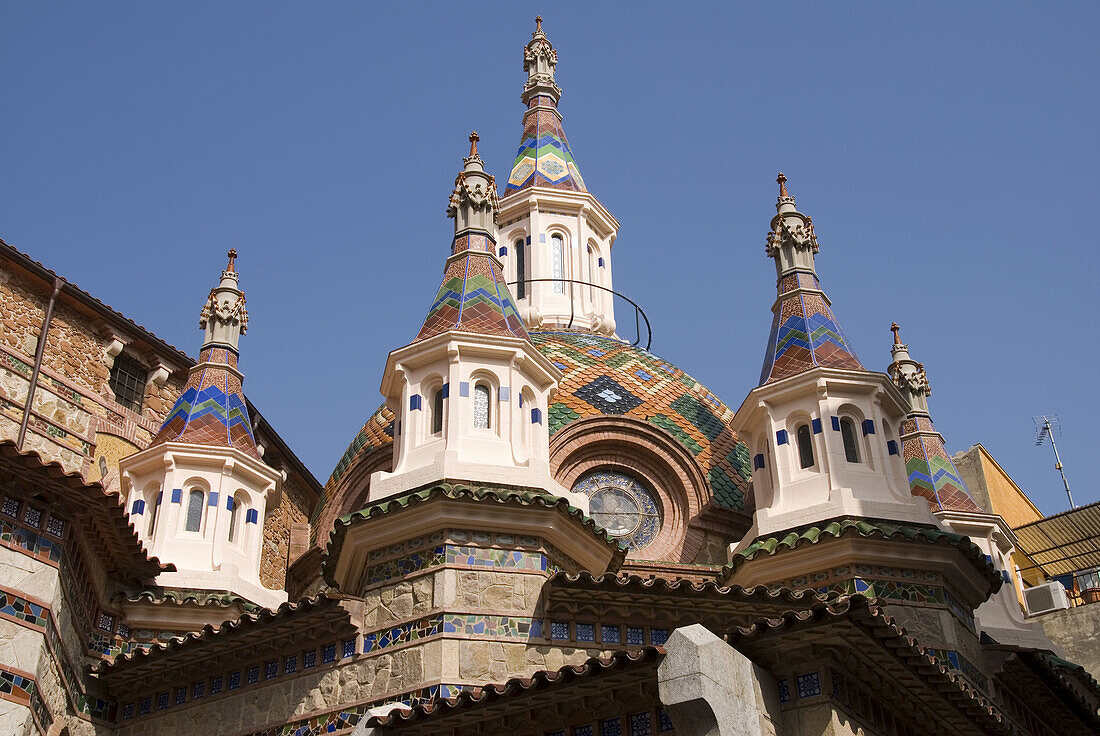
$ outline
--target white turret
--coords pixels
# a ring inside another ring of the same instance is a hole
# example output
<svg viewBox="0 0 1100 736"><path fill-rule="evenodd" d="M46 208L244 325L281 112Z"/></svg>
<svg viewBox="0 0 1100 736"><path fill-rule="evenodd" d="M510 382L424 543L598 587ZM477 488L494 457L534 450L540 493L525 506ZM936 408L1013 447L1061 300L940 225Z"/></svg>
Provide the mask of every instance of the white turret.
<svg viewBox="0 0 1100 736"><path fill-rule="evenodd" d="M498 252L508 284L512 284L520 314L529 329L579 328L611 336L616 332L612 292L611 252L620 224L595 197L587 191L562 128L557 105L562 93L554 78L557 54L542 30L541 18L536 19L537 27L524 51L524 70L529 74L521 98L526 107L522 140L501 202L497 221L500 237Z"/></svg>
<svg viewBox="0 0 1100 736"><path fill-rule="evenodd" d="M415 341L389 354L380 390L395 415L393 472L375 472L369 486L372 501L445 480L535 488L570 498L573 504L587 509L586 497L568 492L550 477L547 410L552 392L557 388L560 372L529 340L503 276L495 248L493 218L498 204L493 176L487 175L477 149L477 133L472 133L470 154L456 180L447 211L455 221L455 232L442 283Z"/></svg>
<svg viewBox="0 0 1100 736"><path fill-rule="evenodd" d="M205 337L198 363L191 369L186 386L149 448L119 461L129 514L145 546L162 561L174 564L177 571L159 574L157 584L165 587L229 591L259 605L274 607L288 599L284 591L265 588L259 579L264 519L278 504L283 473L264 463L253 436L238 365L237 342L249 323L235 265L236 252L232 250L218 286L212 289L199 318Z"/></svg>

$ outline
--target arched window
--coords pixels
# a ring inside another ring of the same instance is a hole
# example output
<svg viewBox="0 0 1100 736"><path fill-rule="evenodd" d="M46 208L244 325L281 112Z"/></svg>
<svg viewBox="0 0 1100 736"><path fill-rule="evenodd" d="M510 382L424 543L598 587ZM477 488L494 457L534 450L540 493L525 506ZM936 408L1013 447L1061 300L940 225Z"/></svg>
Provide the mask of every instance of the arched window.
<svg viewBox="0 0 1100 736"><path fill-rule="evenodd" d="M434 391L432 406L432 421L431 430L433 435L441 434L443 429L443 419L444 401L442 387Z"/></svg>
<svg viewBox="0 0 1100 736"><path fill-rule="evenodd" d="M242 519L247 511L247 503L243 494L239 493L231 499L230 510L230 516L228 536L228 541L233 542L240 540L240 531L239 527Z"/></svg>
<svg viewBox="0 0 1100 736"><path fill-rule="evenodd" d="M473 419L475 428L486 429L490 427L490 388L484 384L479 384L474 387L473 400Z"/></svg>
<svg viewBox="0 0 1100 736"><path fill-rule="evenodd" d="M551 238L551 266L552 270L551 277L554 279L563 279L565 275L565 267L564 242L562 236L558 234L554 234ZM565 294L565 289L564 280L555 280L553 283L553 292L556 294Z"/></svg>
<svg viewBox="0 0 1100 736"><path fill-rule="evenodd" d="M146 501L149 512L149 518L147 532L149 538L153 537L161 500L162 493L158 490L154 490L149 496Z"/></svg>
<svg viewBox="0 0 1100 736"><path fill-rule="evenodd" d="M808 425L802 425L797 428L796 436L800 461L800 465L802 469L814 467L815 462L810 429Z"/></svg>
<svg viewBox="0 0 1100 736"><path fill-rule="evenodd" d="M596 298L596 291L594 286L598 280L596 264L597 260L596 252L590 244L588 247L588 279L590 284L589 289L589 299L594 302Z"/></svg>
<svg viewBox="0 0 1100 736"><path fill-rule="evenodd" d="M860 457L857 437L853 421L849 418L841 418L840 423L841 431L846 460L851 463L860 463Z"/></svg>
<svg viewBox="0 0 1100 736"><path fill-rule="evenodd" d="M526 282L527 276L525 258L525 248L524 239L520 238L515 241L514 246L516 257L516 299L522 299L526 297Z"/></svg>
<svg viewBox="0 0 1100 736"><path fill-rule="evenodd" d="M192 489L189 494L186 518L185 530L189 532L199 532L201 528L202 516L204 500L204 494L202 490L196 489Z"/></svg>

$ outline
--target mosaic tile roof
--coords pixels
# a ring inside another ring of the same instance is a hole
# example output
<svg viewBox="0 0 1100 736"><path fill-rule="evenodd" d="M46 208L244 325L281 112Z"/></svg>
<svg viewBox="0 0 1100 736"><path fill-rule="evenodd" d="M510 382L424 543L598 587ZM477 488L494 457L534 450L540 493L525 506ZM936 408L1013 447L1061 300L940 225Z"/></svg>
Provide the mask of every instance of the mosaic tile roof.
<svg viewBox="0 0 1100 736"><path fill-rule="evenodd" d="M527 339L527 333L519 316L499 265L491 255L467 249L460 257L453 257L447 261L442 282L416 339L420 341L453 330L493 335L504 335Z"/></svg>
<svg viewBox="0 0 1100 736"><path fill-rule="evenodd" d="M845 369L862 370L863 366L845 335L822 292L819 280L812 273L791 273L782 277L778 284L778 300L774 308L774 317L760 380L760 385L793 376L819 366Z"/></svg>
<svg viewBox="0 0 1100 736"><path fill-rule="evenodd" d="M233 447L259 460L260 456L255 441L239 375L228 368L236 366L237 356L231 349L216 346L203 348L198 364L192 368L183 391L168 415L150 447L170 442L178 442L219 447Z"/></svg>
<svg viewBox="0 0 1100 736"><path fill-rule="evenodd" d="M535 186L586 192L585 185L575 161L556 109L556 103L551 96L538 96L532 98L523 119L523 132L520 145L504 191L504 196Z"/></svg>
<svg viewBox="0 0 1100 736"><path fill-rule="evenodd" d="M472 487L459 484L438 483L397 496L381 500L376 503L338 518L328 541L322 566L322 574L329 585L337 585L331 569L339 557L348 527L377 516L387 515L441 498L477 503L490 503L554 509L563 514L574 523L592 534L614 552L608 569L618 569L625 557L627 549L580 509L573 506L564 498L536 491L494 486Z"/></svg>
<svg viewBox="0 0 1100 736"><path fill-rule="evenodd" d="M936 432L931 420L927 415L907 418L902 424L903 454L908 481L913 495L924 497L933 512L941 510L984 513L971 496L957 469L944 447L940 435Z"/></svg>
<svg viewBox="0 0 1100 736"><path fill-rule="evenodd" d="M529 338L563 373L558 392L548 410L550 436L577 419L607 414L632 416L649 422L672 434L695 458L708 479L715 503L730 510L744 510L750 475L748 449L728 427L734 412L695 379L676 367L649 352L614 339L588 333L532 331ZM319 518L324 499L357 459L393 441L394 415L383 405L369 418L335 467L314 517Z"/></svg>
<svg viewBox="0 0 1100 736"><path fill-rule="evenodd" d="M731 563L723 568L721 578L726 578L746 563L762 556L769 556L808 545L813 545L828 539L838 539L848 535L897 541L956 546L980 569L992 586L991 593L996 591L1003 582L1002 577L981 549L965 536L945 531L930 525L902 524L896 522L852 517L842 517L836 519L795 528L785 533L755 539L750 545L734 553Z"/></svg>

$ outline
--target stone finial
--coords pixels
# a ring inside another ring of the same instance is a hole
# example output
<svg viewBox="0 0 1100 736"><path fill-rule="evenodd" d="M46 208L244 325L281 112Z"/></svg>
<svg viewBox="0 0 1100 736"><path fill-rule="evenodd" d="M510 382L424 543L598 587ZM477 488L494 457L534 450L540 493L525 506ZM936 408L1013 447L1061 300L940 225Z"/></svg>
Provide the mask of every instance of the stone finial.
<svg viewBox="0 0 1100 736"><path fill-rule="evenodd" d="M786 187L787 177L780 171L777 177L777 182L780 186L780 190L779 194L780 198L785 198L789 197L789 195Z"/></svg>
<svg viewBox="0 0 1100 736"><path fill-rule="evenodd" d="M230 249L227 254L228 260L227 266L225 270L231 272L235 272L235 260L238 255L236 249Z"/></svg>
<svg viewBox="0 0 1100 736"><path fill-rule="evenodd" d="M472 158L479 155L478 152L477 143L479 140L479 134L475 131L470 132L469 140L471 145L470 152L469 156Z"/></svg>
<svg viewBox="0 0 1100 736"><path fill-rule="evenodd" d="M900 339L900 327L896 321L892 323L890 330L893 332L894 338L894 345L901 345L902 343Z"/></svg>
<svg viewBox="0 0 1100 736"><path fill-rule="evenodd" d="M537 15L535 19L536 23L536 33L542 33L542 19L541 15Z"/></svg>

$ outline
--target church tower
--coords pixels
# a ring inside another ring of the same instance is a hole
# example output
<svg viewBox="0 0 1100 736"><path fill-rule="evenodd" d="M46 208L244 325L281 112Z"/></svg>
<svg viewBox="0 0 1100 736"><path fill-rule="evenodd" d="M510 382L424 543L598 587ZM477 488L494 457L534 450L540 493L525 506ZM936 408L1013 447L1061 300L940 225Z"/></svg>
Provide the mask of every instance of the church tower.
<svg viewBox="0 0 1100 736"><path fill-rule="evenodd" d="M561 373L531 342L521 321L498 260L494 221L499 203L494 178L486 172L477 148L478 133L470 134L471 151L455 181L447 212L454 221L454 234L441 285L414 342L389 354L381 390L395 416L393 472L377 472L369 484L371 501L445 479L539 488L558 496L575 497L550 477L547 408ZM587 509L586 498L577 494L574 504Z"/></svg>
<svg viewBox="0 0 1100 736"><path fill-rule="evenodd" d="M523 67L529 76L520 97L527 109L523 118L523 136L501 201L497 221L501 237L497 249L507 282L513 285L519 311L528 329L581 329L608 335L615 334L611 263L611 252L620 224L586 188L564 132L558 105L562 92L555 80L557 54L542 28L542 19L537 17L535 33L525 47Z"/></svg>
<svg viewBox="0 0 1100 736"><path fill-rule="evenodd" d="M238 368L238 343L249 322L235 264L236 251L230 250L228 264L200 313L200 327L206 332L197 365L192 366L186 386L149 447L119 462L131 520L151 554L175 565L176 571L159 574L156 582L163 587L228 591L257 604L273 608L286 600L286 592L262 587L259 577L265 515L278 504L283 473L265 464L255 441L242 388L243 376Z"/></svg>
<svg viewBox="0 0 1100 736"><path fill-rule="evenodd" d="M931 511L941 525L954 533L965 535L978 545L1003 577L1004 585L975 611L976 623L982 631L1000 643L1049 649L1052 645L1039 624L1026 622L1021 608L1016 578L1011 574L1015 535L1003 518L986 512L975 503L944 446L943 438L934 427L929 410L930 383L923 364L912 359L907 345L901 342L900 328L896 322L890 327L893 333L892 362L887 371L908 403L909 409L900 430L905 467L912 494L927 501Z"/></svg>
<svg viewBox="0 0 1100 736"><path fill-rule="evenodd" d="M974 611L1002 586L1002 578L979 545L938 523L925 499L914 497L907 479L900 441L909 434L911 404L890 376L865 369L839 324L814 270L819 247L812 220L798 211L782 174L778 176L780 191L765 250L776 263L778 290L769 342L760 381L737 410L731 426L750 448L756 506L751 529L734 549L722 576L723 584L812 588L820 592L859 593L881 598L888 612L953 667L978 684L985 678ZM821 656L810 650L799 656Z"/></svg>
<svg viewBox="0 0 1100 736"><path fill-rule="evenodd" d="M815 271L815 256L819 248L812 220L797 210L794 198L788 194L784 174L778 176L780 191L765 250L775 262L778 290L770 336L760 381L735 415L733 427L750 447L753 463L753 482L757 508L752 532L768 534L807 522L849 514L924 523L933 521L927 510L912 502L897 450L896 430L907 408L887 376L866 370L841 329Z"/></svg>

